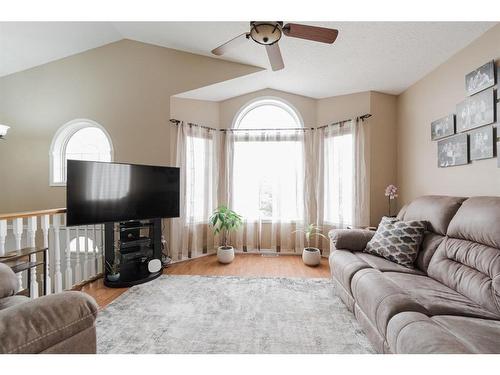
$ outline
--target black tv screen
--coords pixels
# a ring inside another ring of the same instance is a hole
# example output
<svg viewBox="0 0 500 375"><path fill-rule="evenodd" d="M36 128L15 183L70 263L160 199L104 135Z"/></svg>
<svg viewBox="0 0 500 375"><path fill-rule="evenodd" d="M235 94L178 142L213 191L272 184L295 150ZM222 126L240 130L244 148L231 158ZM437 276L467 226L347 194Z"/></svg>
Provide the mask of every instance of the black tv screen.
<svg viewBox="0 0 500 375"><path fill-rule="evenodd" d="M71 226L156 218L179 217L179 168L89 161L67 160L67 225Z"/></svg>

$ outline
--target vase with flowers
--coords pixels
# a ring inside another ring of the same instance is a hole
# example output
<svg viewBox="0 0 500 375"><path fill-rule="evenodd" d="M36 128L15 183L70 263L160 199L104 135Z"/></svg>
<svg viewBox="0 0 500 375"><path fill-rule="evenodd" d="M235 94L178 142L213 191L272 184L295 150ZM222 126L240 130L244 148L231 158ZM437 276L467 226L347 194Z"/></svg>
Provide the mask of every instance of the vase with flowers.
<svg viewBox="0 0 500 375"><path fill-rule="evenodd" d="M398 193L398 189L395 185L391 184L387 186L385 190L385 195L388 199L388 210L389 208L388 216L393 216L392 213L392 201L394 201L398 196L397 191Z"/></svg>

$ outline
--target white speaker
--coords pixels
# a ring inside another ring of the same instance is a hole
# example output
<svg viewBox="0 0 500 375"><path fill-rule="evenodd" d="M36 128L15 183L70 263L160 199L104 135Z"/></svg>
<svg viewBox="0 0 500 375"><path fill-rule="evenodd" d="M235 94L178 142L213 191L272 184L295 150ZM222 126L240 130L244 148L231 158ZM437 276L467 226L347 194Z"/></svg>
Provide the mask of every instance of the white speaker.
<svg viewBox="0 0 500 375"><path fill-rule="evenodd" d="M154 259L148 262L148 269L150 273L155 273L161 270L162 264L160 260L158 259Z"/></svg>

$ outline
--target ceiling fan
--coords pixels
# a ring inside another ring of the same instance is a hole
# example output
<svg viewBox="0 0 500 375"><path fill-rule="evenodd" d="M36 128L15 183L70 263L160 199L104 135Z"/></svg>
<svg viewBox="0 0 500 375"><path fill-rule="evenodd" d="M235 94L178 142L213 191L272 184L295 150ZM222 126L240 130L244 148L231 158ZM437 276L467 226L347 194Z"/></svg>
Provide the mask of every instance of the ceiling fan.
<svg viewBox="0 0 500 375"><path fill-rule="evenodd" d="M278 43L283 34L287 36L325 43L332 44L336 39L338 35L338 30L320 27L291 23L284 25L282 21L250 21L250 31L239 35L211 51L215 55L219 56L222 55L250 38L257 43L265 46L268 57L273 71L284 69L284 64Z"/></svg>

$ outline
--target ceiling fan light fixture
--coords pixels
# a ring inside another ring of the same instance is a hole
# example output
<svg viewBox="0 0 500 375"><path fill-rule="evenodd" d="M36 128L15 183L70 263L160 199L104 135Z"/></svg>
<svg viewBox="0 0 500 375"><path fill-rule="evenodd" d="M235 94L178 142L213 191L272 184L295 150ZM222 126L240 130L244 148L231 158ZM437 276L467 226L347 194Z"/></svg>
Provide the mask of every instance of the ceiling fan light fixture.
<svg viewBox="0 0 500 375"><path fill-rule="evenodd" d="M262 45L271 45L277 42L281 39L282 33L281 26L282 28L282 22L251 22L250 37L256 42Z"/></svg>

